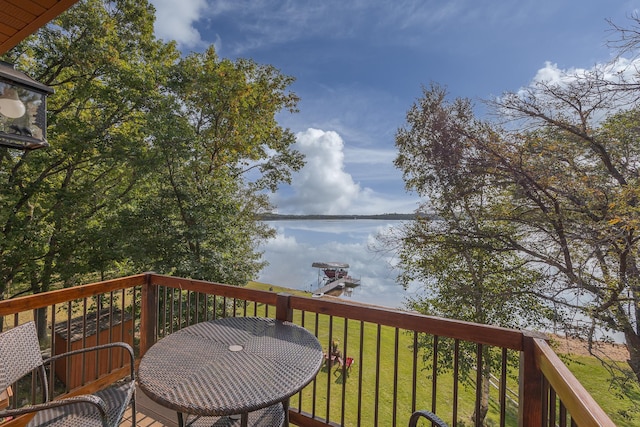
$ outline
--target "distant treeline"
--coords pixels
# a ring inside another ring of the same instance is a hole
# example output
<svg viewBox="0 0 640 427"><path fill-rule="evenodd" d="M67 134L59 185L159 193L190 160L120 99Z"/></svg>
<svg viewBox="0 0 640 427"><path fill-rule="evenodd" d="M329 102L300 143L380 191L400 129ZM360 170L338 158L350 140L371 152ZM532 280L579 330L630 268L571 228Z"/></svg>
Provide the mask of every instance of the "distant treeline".
<svg viewBox="0 0 640 427"><path fill-rule="evenodd" d="M347 220L351 219L356 220L360 219L379 220L413 220L419 216L426 217L430 215L412 214L390 213L386 214L364 215L292 215L269 213L261 216L261 220L267 221L286 220Z"/></svg>

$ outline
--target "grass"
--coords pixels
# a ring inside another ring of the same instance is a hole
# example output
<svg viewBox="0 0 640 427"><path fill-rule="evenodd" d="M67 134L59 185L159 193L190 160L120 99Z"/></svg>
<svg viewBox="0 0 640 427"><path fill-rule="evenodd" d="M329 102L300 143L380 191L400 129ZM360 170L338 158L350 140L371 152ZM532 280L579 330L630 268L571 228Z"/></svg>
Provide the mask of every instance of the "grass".
<svg viewBox="0 0 640 427"><path fill-rule="evenodd" d="M306 411L327 419L327 395L331 399L329 419L345 425L369 425L392 425L394 388L397 392L397 425L406 425L411 411L412 374L413 368L413 336L393 328L358 322L335 318L331 322L328 316L319 315L317 321L315 314L307 313L304 320L304 326L315 332L324 348L328 348L331 340L336 338L341 341L341 349L348 348L348 354L357 360L345 379L338 368L328 370L324 366L311 387L306 388L300 400L293 398L292 405ZM623 396L610 386L611 375L596 358L585 356L571 356L566 363L570 370L618 426L625 427L640 426L640 414L634 412L635 402L640 402L640 387L634 384L629 395ZM419 357L418 364L417 408L431 409L431 373L424 368L424 362ZM453 397L453 380L450 371L438 376L437 404L441 414L449 414ZM475 398L473 388L460 385L458 419L469 426ZM499 412L497 391L493 391L486 425L499 425ZM307 292L253 282L247 286L253 289L269 290L309 296ZM506 425L517 425L517 407L508 407ZM517 391L517 380L514 376L507 386ZM344 399L345 420L339 419ZM362 401L358 402L358 390L361 381ZM361 360L360 356L360 343L361 327L363 336ZM394 356L396 339L398 351L397 364ZM300 314L296 313L295 323L301 324ZM316 391L316 403L311 400L314 387ZM395 369L397 369L397 381L394 385ZM377 363L378 348L382 349ZM379 372L379 380L375 379ZM379 412L375 413L376 406Z"/></svg>
<svg viewBox="0 0 640 427"><path fill-rule="evenodd" d="M311 387L305 389L300 400L293 398L292 406L344 425L393 425L394 413L398 425L407 425L412 410L413 376L413 334L406 331L384 326L322 315L305 313L304 326L315 332L326 351L332 339L340 339L340 350L357 360L344 378L340 367L323 367ZM424 364L419 356L416 386L416 405L418 409L430 409L432 400L432 371L422 368ZM440 414L450 414L453 397L453 376L450 371L438 375L437 407ZM458 419L469 424L475 399L474 389L460 383L458 401ZM287 292L298 295L311 295L307 292L297 291L265 284L251 283L248 288ZM487 425L498 425L499 411L494 404L487 418ZM507 413L507 424L517 426L517 408L511 408ZM295 312L294 323L302 324L301 313ZM312 392L315 387L316 401L312 402ZM340 418L344 404L344 421ZM511 386L517 389L515 377ZM330 405L327 413L327 399L331 399ZM394 394L397 398L394 409Z"/></svg>
<svg viewBox="0 0 640 427"><path fill-rule="evenodd" d="M637 407L640 403L640 387L632 378L629 382L629 390L625 396L617 389L611 385L611 373L595 357L570 355L572 356L565 358L565 363L569 369L591 395L612 419L617 426L624 427L640 426L640 413ZM619 366L623 369L629 369L624 362L620 362Z"/></svg>

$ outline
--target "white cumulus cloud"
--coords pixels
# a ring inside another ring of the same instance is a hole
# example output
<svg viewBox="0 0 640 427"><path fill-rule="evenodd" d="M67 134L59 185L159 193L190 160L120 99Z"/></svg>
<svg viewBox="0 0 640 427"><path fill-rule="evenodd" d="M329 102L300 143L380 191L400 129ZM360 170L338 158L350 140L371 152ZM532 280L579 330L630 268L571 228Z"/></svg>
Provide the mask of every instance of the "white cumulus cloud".
<svg viewBox="0 0 640 427"><path fill-rule="evenodd" d="M202 16L207 7L207 0L190 0L186 1L166 0L150 0L156 10L155 32L158 37L166 41L175 40L180 45L184 47L195 47L199 46L203 43L200 34L193 24L203 17Z"/></svg>
<svg viewBox="0 0 640 427"><path fill-rule="evenodd" d="M640 82L638 71L640 67L640 59L629 59L620 57L608 63L599 63L590 68L572 68L564 69L551 62L546 62L544 67L540 68L527 86L521 88L516 94L520 99L534 98L538 104L548 109L547 115L561 114L569 118L571 114L574 120L584 120L574 108L569 106L569 101L558 102L564 98L569 100L574 96L579 96L583 112L589 111L588 118L591 125L596 125L606 119L610 115L637 105L637 96L634 90L619 90L621 85L632 85L637 86ZM509 117L512 111L504 110L505 117ZM605 84L610 84L612 88L617 90L607 90Z"/></svg>
<svg viewBox="0 0 640 427"><path fill-rule="evenodd" d="M274 203L280 213L299 214L323 214L327 215L344 214L376 214L398 212L406 213L413 212L416 206L416 199L401 193L395 197L388 194L382 195L367 187L362 187L346 169L345 152L345 145L342 138L337 132L310 128L295 135L297 139L295 148L305 155L306 165L292 179L289 194L281 192L274 196ZM355 151L362 157L348 164L360 164L369 163L374 175L376 168L380 168L381 157L389 157L385 149L382 154L375 155L375 150Z"/></svg>
<svg viewBox="0 0 640 427"><path fill-rule="evenodd" d="M295 193L294 197L296 204L303 205L307 211L325 214L336 214L346 212L352 203L359 195L361 188L344 169L344 144L342 139L336 132L311 129L297 134L297 149L306 156L306 165L294 178L292 186Z"/></svg>

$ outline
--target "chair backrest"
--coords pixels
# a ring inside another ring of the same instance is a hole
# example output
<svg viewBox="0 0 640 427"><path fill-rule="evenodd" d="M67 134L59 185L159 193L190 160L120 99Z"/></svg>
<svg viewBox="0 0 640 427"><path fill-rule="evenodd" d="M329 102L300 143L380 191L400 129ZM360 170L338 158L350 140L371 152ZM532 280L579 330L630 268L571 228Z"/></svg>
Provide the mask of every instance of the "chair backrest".
<svg viewBox="0 0 640 427"><path fill-rule="evenodd" d="M42 366L43 362L36 330L35 323L31 321L22 325L13 328L0 334L0 390L4 390L16 381L37 368Z"/></svg>

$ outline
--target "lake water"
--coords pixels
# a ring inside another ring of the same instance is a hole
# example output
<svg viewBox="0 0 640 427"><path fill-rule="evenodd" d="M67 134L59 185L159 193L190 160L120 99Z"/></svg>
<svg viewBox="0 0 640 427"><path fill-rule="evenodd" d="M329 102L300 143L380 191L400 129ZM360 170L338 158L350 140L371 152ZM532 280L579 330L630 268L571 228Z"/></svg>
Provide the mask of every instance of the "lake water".
<svg viewBox="0 0 640 427"><path fill-rule="evenodd" d="M288 220L268 221L269 225L277 230L277 236L261 247L264 252L264 259L270 263L259 275L258 281L271 284L295 289L311 291L318 288L319 270L312 267L312 262L338 262L350 264L349 275L361 281L361 285L355 288L350 297L342 296L347 300L351 300L381 305L394 308L402 306L406 297L415 294L417 289L404 290L396 281L397 270L393 269L394 261L393 255L373 252L369 247L378 232L400 225L402 221L386 220L351 219L353 220Z"/></svg>
<svg viewBox="0 0 640 427"><path fill-rule="evenodd" d="M419 285L414 285L406 290L396 282L397 270L393 268L395 261L393 254L373 252L369 248L377 233L401 224L401 221L385 220L355 219L351 220L281 220L268 222L277 232L277 236L259 248L264 251L264 259L270 263L259 275L258 281L265 283L301 290L312 291L319 287L319 270L312 267L312 262L338 262L350 264L349 275L361 281L361 285L355 288L351 296L342 298L394 308L402 307L406 298L421 292ZM624 342L624 337L618 333L598 333L597 338L609 337L616 342ZM575 323L582 323L581 316L576 316ZM549 332L563 332L550 327Z"/></svg>

